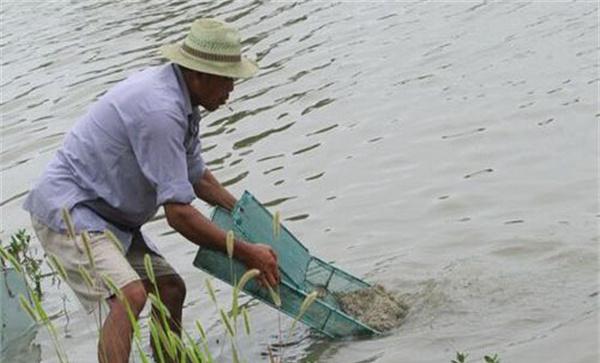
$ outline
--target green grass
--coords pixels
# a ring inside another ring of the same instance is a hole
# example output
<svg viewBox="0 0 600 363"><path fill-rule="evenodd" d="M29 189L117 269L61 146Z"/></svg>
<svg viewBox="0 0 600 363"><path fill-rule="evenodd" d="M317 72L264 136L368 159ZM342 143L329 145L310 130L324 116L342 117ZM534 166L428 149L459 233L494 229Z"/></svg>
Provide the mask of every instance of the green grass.
<svg viewBox="0 0 600 363"><path fill-rule="evenodd" d="M152 316L149 322L150 342L156 349L156 362L163 363L170 361L198 363L209 363L214 361L209 349L206 331L198 319L194 324L196 331L190 332L183 330L180 337L169 329L169 311L159 297L155 276L149 255L143 260L153 291L148 291L148 300L153 310L158 311L158 316ZM19 295L20 303L25 312L40 325L46 328L51 338L58 360L62 363L70 362L63 348L56 329L42 305L41 277L40 267L42 260L33 258L30 252L31 237L22 229L17 234L11 237L11 242L6 248L0 244L0 262L4 268L11 265L26 277L29 296ZM257 270L249 270L243 275L238 283L234 284L230 309L223 308L217 300L210 279L206 280L207 290L220 315L220 320L228 336L234 363L246 362L238 348L238 317L242 319L245 334L251 335L250 314L245 307L239 308L239 296L245 285L261 273ZM75 233L74 225L68 212L62 211L69 238L81 242L82 247L81 252L89 259L91 270L80 268L79 273L89 288L93 289L96 282L91 276L96 276L95 263L91 252L90 239L86 230L80 234ZM103 276L103 281L127 308L128 316L133 328L132 355L136 355L143 362L152 362L151 358L143 349L143 339L140 325L120 290L110 278ZM69 278L58 257L50 255L46 257L48 265L55 275L66 281ZM228 232L226 242L229 258L233 256L233 232ZM104 235L122 250L121 244L108 230ZM280 304L279 294L269 287L274 300ZM98 334L101 329L101 318L96 320ZM313 301L305 301L306 309ZM278 226L274 226L274 233L278 232ZM270 354L271 362L277 361ZM282 361L284 357L280 357L278 361ZM300 318L298 315L294 323Z"/></svg>
<svg viewBox="0 0 600 363"><path fill-rule="evenodd" d="M0 266L4 269L10 264L19 272L20 272L26 277L26 281L31 289L40 299L42 295L41 284L42 275L41 270L42 259L34 257L30 246L31 238L27 233L25 229L20 229L17 233L10 237L10 242L6 245L0 244Z"/></svg>

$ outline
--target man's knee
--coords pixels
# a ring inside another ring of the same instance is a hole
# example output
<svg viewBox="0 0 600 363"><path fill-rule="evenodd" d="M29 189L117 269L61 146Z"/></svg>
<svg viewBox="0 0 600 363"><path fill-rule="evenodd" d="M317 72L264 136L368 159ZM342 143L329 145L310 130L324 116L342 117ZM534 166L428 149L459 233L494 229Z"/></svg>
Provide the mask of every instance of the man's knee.
<svg viewBox="0 0 600 363"><path fill-rule="evenodd" d="M177 304L182 305L186 295L186 288L185 284L183 280L179 275L173 274L174 275L159 276L157 280L160 296L163 302L167 304Z"/></svg>
<svg viewBox="0 0 600 363"><path fill-rule="evenodd" d="M133 314L137 317L143 309L146 303L147 299L147 293L143 283L140 281L135 281L128 284L121 289L122 294ZM126 309L126 306L116 297L112 297L113 303L109 305L111 305L111 310L116 309Z"/></svg>

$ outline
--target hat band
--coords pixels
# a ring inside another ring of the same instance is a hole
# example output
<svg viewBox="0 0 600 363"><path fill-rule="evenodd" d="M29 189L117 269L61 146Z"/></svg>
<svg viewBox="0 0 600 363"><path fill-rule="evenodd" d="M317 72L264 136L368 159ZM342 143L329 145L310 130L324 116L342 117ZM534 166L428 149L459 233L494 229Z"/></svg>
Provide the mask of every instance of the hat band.
<svg viewBox="0 0 600 363"><path fill-rule="evenodd" d="M184 43L182 45L182 50L191 55L198 58L210 61L237 63L241 61L241 55L229 55L206 53L190 47Z"/></svg>

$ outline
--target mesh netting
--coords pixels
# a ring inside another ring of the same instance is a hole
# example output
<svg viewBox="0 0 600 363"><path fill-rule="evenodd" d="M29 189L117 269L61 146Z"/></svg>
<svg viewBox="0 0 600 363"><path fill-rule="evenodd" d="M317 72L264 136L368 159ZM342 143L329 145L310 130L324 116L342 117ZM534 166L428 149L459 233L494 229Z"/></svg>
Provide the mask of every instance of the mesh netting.
<svg viewBox="0 0 600 363"><path fill-rule="evenodd" d="M278 236L273 232L273 216L249 192L245 192L236 205L231 214L219 207L215 208L212 219L221 229L233 231L235 235L253 243L262 243L270 245L277 253L281 278L279 289L282 305L278 309L294 318L300 313L300 307L306 296L316 290L319 296L303 315L299 321L331 337L340 337L352 335L379 334L355 318L344 313L336 300L335 294L346 293L370 287L367 283L311 255L307 249L282 225ZM230 261L225 253L217 251L200 248L194 261L195 266L230 284L234 284L246 270L244 266L235 260ZM267 290L260 288L254 280L245 287L245 292L276 308Z"/></svg>

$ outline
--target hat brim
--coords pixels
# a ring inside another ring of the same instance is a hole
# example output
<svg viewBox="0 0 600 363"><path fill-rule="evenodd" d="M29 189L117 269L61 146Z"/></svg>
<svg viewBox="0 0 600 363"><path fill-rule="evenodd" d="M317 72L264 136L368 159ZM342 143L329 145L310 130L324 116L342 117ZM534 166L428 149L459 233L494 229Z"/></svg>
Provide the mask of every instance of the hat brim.
<svg viewBox="0 0 600 363"><path fill-rule="evenodd" d="M173 62L186 68L200 72L235 78L249 78L255 75L259 69L256 63L247 58L242 56L240 62L223 62L209 61L191 57L181 50L181 44L169 44L161 47L161 51L162 55Z"/></svg>

